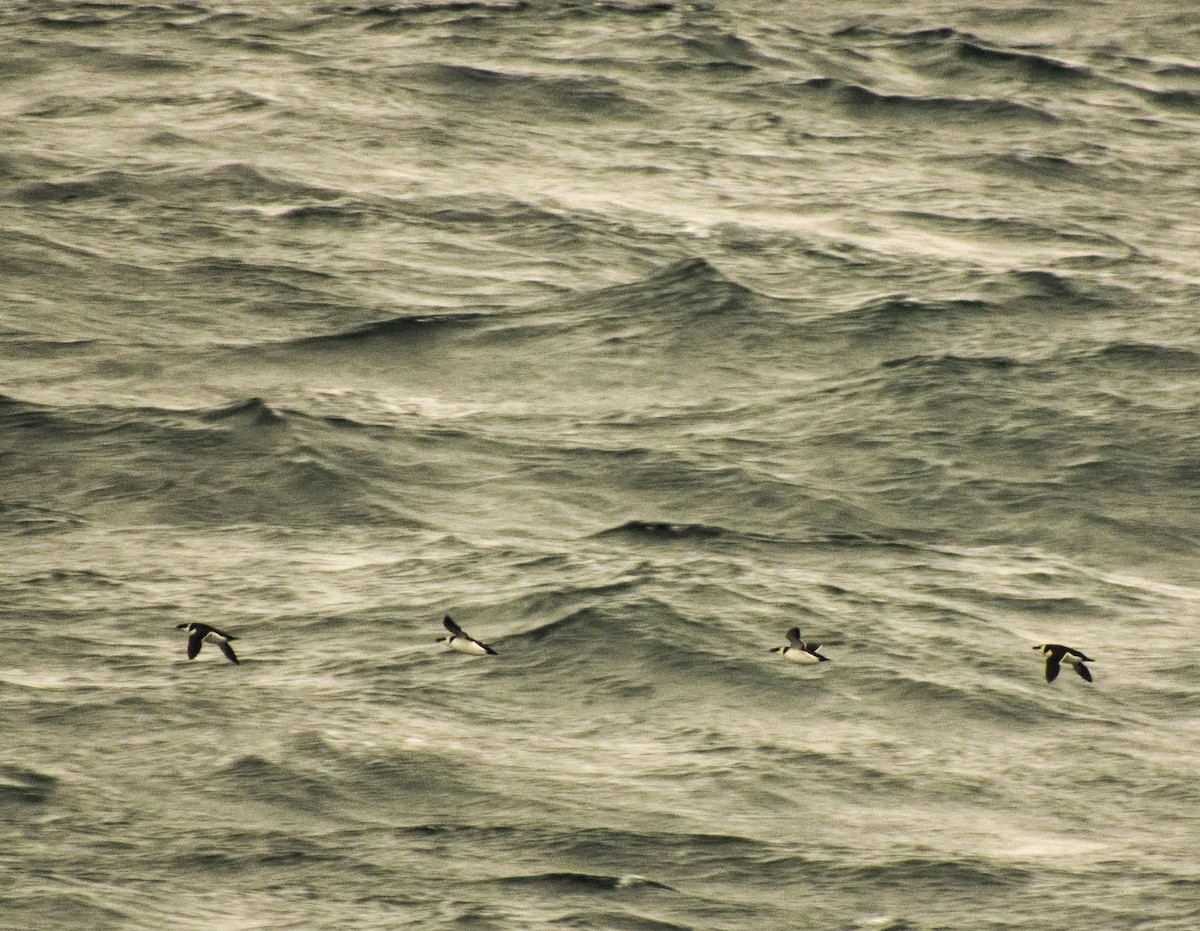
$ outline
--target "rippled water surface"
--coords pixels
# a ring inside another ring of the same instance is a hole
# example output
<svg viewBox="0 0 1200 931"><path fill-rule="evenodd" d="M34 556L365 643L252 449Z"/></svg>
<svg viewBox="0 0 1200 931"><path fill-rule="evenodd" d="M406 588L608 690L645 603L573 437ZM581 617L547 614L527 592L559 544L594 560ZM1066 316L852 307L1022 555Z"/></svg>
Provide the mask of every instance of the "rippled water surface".
<svg viewBox="0 0 1200 931"><path fill-rule="evenodd" d="M624 2L29 2L0 10L0 513L0 716L0 925L19 928L826 929L1192 928L1200 922L1200 649L1199 225L1200 23L1189 4ZM1091 685L1068 669L1048 685L1036 644L1068 643L1093 657ZM189 663L179 625L195 620L235 634L238 666L209 644ZM500 655L468 657L437 644L447 612ZM805 667L770 652L794 625L832 661Z"/></svg>

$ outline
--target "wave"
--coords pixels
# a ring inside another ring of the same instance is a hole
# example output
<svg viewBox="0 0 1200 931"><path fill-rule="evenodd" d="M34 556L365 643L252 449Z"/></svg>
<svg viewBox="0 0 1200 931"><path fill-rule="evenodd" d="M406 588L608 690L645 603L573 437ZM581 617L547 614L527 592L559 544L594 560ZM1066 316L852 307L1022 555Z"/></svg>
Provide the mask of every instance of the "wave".
<svg viewBox="0 0 1200 931"><path fill-rule="evenodd" d="M669 327L670 332L686 334L689 328L704 322L719 321L726 324L739 318L752 319L753 312L759 309L762 296L750 288L733 280L704 258L697 257L678 261L655 271L646 278L565 298L557 303L565 309L596 312L595 322L603 326L617 320L629 320Z"/></svg>
<svg viewBox="0 0 1200 931"><path fill-rule="evenodd" d="M108 100L64 94L52 94L39 98L36 102L26 105L21 112L23 116L38 119L60 119L83 118L102 115L115 112L119 107L113 102ZM22 197L29 195L20 192Z"/></svg>
<svg viewBox="0 0 1200 931"><path fill-rule="evenodd" d="M1073 64L1032 52L998 48L967 39L958 39L953 46L958 60L1002 70L1006 73L1023 79L1043 83L1074 84L1094 77L1092 70L1085 66Z"/></svg>
<svg viewBox="0 0 1200 931"><path fill-rule="evenodd" d="M943 354L933 353L886 360L881 363L883 369L900 369L926 375L958 377L983 373L1007 373L1022 367L1024 363L1012 357L999 355L983 356L963 356L949 353Z"/></svg>
<svg viewBox="0 0 1200 931"><path fill-rule="evenodd" d="M522 355L543 358L546 351L579 353L583 349L571 341L583 338L606 358L615 353L627 360L630 350L642 346L654 350L665 338L679 352L691 341L701 352L711 353L710 337L726 341L737 336L770 338L755 314L761 300L755 292L727 278L704 259L689 259L672 264L636 281L560 297L528 309L499 312L464 311L433 314L406 314L337 332L297 338L284 344L308 350L348 349L354 351L375 346L429 348L447 340L469 338L494 351L503 345Z"/></svg>
<svg viewBox="0 0 1200 931"><path fill-rule="evenodd" d="M57 777L31 769L11 764L0 764L0 808L10 806L39 805L50 801L57 791L59 781Z"/></svg>
<svg viewBox="0 0 1200 931"><path fill-rule="evenodd" d="M221 199L239 202L266 202L272 204L294 198L313 198L325 201L335 202L345 195L341 191L294 180L282 173L243 162L230 162L213 167L197 170L189 169L173 172L164 178L164 186L177 197L192 193L211 201Z"/></svg>
<svg viewBox="0 0 1200 931"><path fill-rule="evenodd" d="M907 58L916 70L927 76L957 83L974 83L999 79L1029 85L1056 87L1073 87L1100 77L1091 67L1066 61L1040 50L1027 47L1007 47L987 40L975 34L948 27L919 30L885 38L885 42Z"/></svg>
<svg viewBox="0 0 1200 931"><path fill-rule="evenodd" d="M372 28L380 28L388 26L395 22L434 13L480 12L490 14L517 13L525 11L529 6L529 0L410 0L406 2L383 3L373 2L364 4L350 3L337 3L318 6L316 10L319 14L361 17L373 20Z"/></svg>
<svg viewBox="0 0 1200 931"><path fill-rule="evenodd" d="M732 529L714 524L649 521L634 519L619 525L596 532L589 537L596 540L670 545L678 542L691 545L707 543L726 543L737 546L756 545L785 546L791 548L828 548L849 549L866 548L901 549L919 551L935 549L919 542L862 532L847 531L801 534L771 534Z"/></svg>
<svg viewBox="0 0 1200 931"><path fill-rule="evenodd" d="M299 338L289 341L288 345L312 349L351 347L376 343L401 343L407 345L422 344L428 341L475 330L483 322L491 319L491 315L477 312L451 312L439 314L403 315L333 333Z"/></svg>
<svg viewBox="0 0 1200 931"><path fill-rule="evenodd" d="M610 12L618 14L637 16L652 16L675 11L679 5L673 0L611 0L600 7L594 7L580 8L577 15L604 15Z"/></svg>
<svg viewBox="0 0 1200 931"><path fill-rule="evenodd" d="M273 761L255 754L249 754L238 758L215 771L210 778L215 785L226 784L231 792L259 800L312 810L324 808L336 801L335 783L327 778L312 776L298 767Z"/></svg>
<svg viewBox="0 0 1200 931"><path fill-rule="evenodd" d="M114 509L136 522L301 525L316 523L386 523L415 527L403 513L398 489L385 471L377 469L353 437L361 425L340 417L310 416L253 398L218 407L177 410L143 407L123 408L105 405L55 408L0 399L0 426L22 439L20 452L7 460L11 515L45 523L38 515L48 499L75 521ZM48 473L44 464L49 449L58 469Z"/></svg>
<svg viewBox="0 0 1200 931"><path fill-rule="evenodd" d="M994 304L976 299L948 299L940 300L920 299L904 294L894 294L876 298L827 318L825 322L847 327L855 331L865 339L892 339L896 330L907 330L915 325L932 324L943 326L995 310Z"/></svg>
<svg viewBox="0 0 1200 931"><path fill-rule="evenodd" d="M547 823L516 826L430 822L402 829L404 834L420 837L451 838L465 848L509 852L517 846L525 849L553 851L556 857L601 862L651 861L678 864L726 865L730 862L764 863L775 851L770 844L732 832L672 831L651 828L593 827L557 828ZM637 888L638 874L629 875L632 888Z"/></svg>
<svg viewBox="0 0 1200 931"><path fill-rule="evenodd" d="M1168 372L1179 375L1200 373L1200 350L1141 342L1116 341L1076 356L1076 359L1111 363L1157 375Z"/></svg>
<svg viewBox="0 0 1200 931"><path fill-rule="evenodd" d="M276 216L277 220L298 225L333 225L356 226L362 225L375 218L379 213L362 202L347 198L341 198L336 201L309 203L288 207L280 211Z"/></svg>
<svg viewBox="0 0 1200 931"><path fill-rule="evenodd" d="M684 34L677 37L685 62L692 67L699 65L707 69L726 69L743 72L782 62L763 52L756 43L741 36L734 32L717 28L701 28L690 34Z"/></svg>
<svg viewBox="0 0 1200 931"><path fill-rule="evenodd" d="M901 857L848 868L846 878L875 888L908 887L918 883L924 889L960 894L963 889L1025 888L1034 876L1030 870L1006 863L979 858Z"/></svg>
<svg viewBox="0 0 1200 931"><path fill-rule="evenodd" d="M1094 258L1114 260L1135 258L1137 249L1112 233L1086 227L1057 223L1053 225L1012 216L997 215L965 216L910 209L894 212L900 221L937 234L954 236L958 241L968 237L1003 248L1022 248L1044 261L1048 257L1061 257L1076 260Z"/></svg>
<svg viewBox="0 0 1200 931"><path fill-rule="evenodd" d="M83 891L54 888L49 891L32 890L23 883L16 890L10 891L0 903L0 920L5 913L12 912L10 926L26 926L31 916L37 916L38 925L43 928L76 928L111 929L135 927L140 923L132 911L123 911L111 903L112 893L103 889L90 889Z"/></svg>
<svg viewBox="0 0 1200 931"><path fill-rule="evenodd" d="M138 186L135 177L126 172L113 170L106 170L75 179L56 181L31 182L18 187L15 193L20 201L32 205L65 204L81 200L127 196L133 193Z"/></svg>
<svg viewBox="0 0 1200 931"><path fill-rule="evenodd" d="M588 121L617 119L642 121L653 117L658 109L633 95L625 86L615 79L593 75L578 77L562 77L526 72L508 72L475 66L444 64L405 65L393 74L393 80L405 85L416 84L437 95L453 95L456 107L486 107L476 111L476 119L491 117L514 118L532 110L540 121Z"/></svg>
<svg viewBox="0 0 1200 931"><path fill-rule="evenodd" d="M62 179L33 181L17 186L15 196L26 204L65 204L84 200L107 199L122 203L145 200L176 205L224 202L277 206L280 202L303 201L296 209L314 205L344 205L348 202L343 192L294 180L279 172L272 172L243 162L232 162L209 168L179 168L137 170L110 169ZM365 211L365 207L353 204L341 208Z"/></svg>
<svg viewBox="0 0 1200 931"><path fill-rule="evenodd" d="M1060 119L1048 110L1011 99L992 97L952 97L892 94L876 91L864 86L828 77L810 78L794 86L796 94L834 104L858 117L897 118L907 120L917 117L941 120L952 119L1031 122L1044 125L1058 123Z"/></svg>
<svg viewBox="0 0 1200 931"><path fill-rule="evenodd" d="M700 524L686 524L636 520L631 520L618 526L601 531L593 535L593 539L623 538L649 542L692 542L714 540L740 535L719 526Z"/></svg>
<svg viewBox="0 0 1200 931"><path fill-rule="evenodd" d="M974 721L983 726L1009 727L1019 725L1035 726L1044 719L1046 708L1044 699L1035 694L1013 691L1006 681L986 685L989 677L998 674L994 657L984 661L972 657L954 662L964 681L942 682L890 670L868 687L879 702L912 709L918 717L932 722L943 718L953 722ZM957 788L979 793L974 779L947 774L942 777ZM1032 681L1040 674L1036 654L1026 651L1033 658L1025 671ZM953 641L940 652L953 655L959 644Z"/></svg>
<svg viewBox="0 0 1200 931"><path fill-rule="evenodd" d="M65 509L53 508L27 501L11 501L0 503L0 525L11 528L21 534L35 534L59 532L83 526L87 523L84 518Z"/></svg>
<svg viewBox="0 0 1200 931"><path fill-rule="evenodd" d="M982 283L982 289L990 300L1012 306L1030 305L1040 310L1040 303L1048 299L1056 301L1060 310L1089 307L1105 302L1104 297L1091 295L1085 286L1075 277L1060 271L1040 269L1025 269L1004 272L986 279Z"/></svg>
<svg viewBox="0 0 1200 931"><path fill-rule="evenodd" d="M614 875L571 872L548 872L544 873L506 876L488 880L489 884L523 887L531 886L543 891L558 893L588 893L600 891L635 890L659 890L678 891L669 885L642 876L630 874Z"/></svg>
<svg viewBox="0 0 1200 931"><path fill-rule="evenodd" d="M986 175L1002 175L1037 184L1058 186L1069 185L1092 186L1102 177L1096 167L1083 161L1062 155L1003 153L973 157L964 160L964 164Z"/></svg>
<svg viewBox="0 0 1200 931"><path fill-rule="evenodd" d="M1076 89L1083 85L1096 84L1134 93L1160 109L1192 113L1200 111L1200 93L1190 88L1173 87L1161 88L1149 87L1103 73L1088 65L1070 62L1035 49L1000 46L986 41L975 35L948 28L916 31L902 36L902 45L925 55L924 59L917 62L917 68L927 74L957 83L1000 79L1049 90L1052 94L1063 88ZM1181 77L1189 81L1195 76L1189 66L1155 68L1149 60L1133 58L1119 63L1121 67L1131 63L1169 79Z"/></svg>
<svg viewBox="0 0 1200 931"><path fill-rule="evenodd" d="M1196 91L1184 89L1156 89L1134 86L1134 90L1145 99L1162 108L1168 110L1194 114L1200 112L1200 91Z"/></svg>
<svg viewBox="0 0 1200 931"><path fill-rule="evenodd" d="M198 412L200 419L212 423L234 423L253 427L276 426L286 422L287 418L275 410L260 398L251 398L243 401L234 402L228 405Z"/></svg>
<svg viewBox="0 0 1200 931"><path fill-rule="evenodd" d="M9 428L21 428L59 435L83 437L106 436L122 433L149 435L158 430L204 431L206 423L233 427L250 426L262 427L282 424L290 417L274 409L260 398L248 398L217 407L185 408L178 409L144 406L123 407L114 405L58 406L31 403L0 395L0 416Z"/></svg>

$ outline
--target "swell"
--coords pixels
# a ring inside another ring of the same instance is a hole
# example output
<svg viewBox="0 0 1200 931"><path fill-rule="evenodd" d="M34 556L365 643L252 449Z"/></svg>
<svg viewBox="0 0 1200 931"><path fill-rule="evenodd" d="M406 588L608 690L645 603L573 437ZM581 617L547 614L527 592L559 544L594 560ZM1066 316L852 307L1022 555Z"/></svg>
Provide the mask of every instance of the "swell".
<svg viewBox="0 0 1200 931"><path fill-rule="evenodd" d="M139 203L148 205L171 204L177 209L183 204L201 210L216 204L256 205L277 209L279 204L292 204L280 213L284 219L304 220L304 209L319 211L342 219L386 215L386 200L354 198L336 188L317 186L293 178L283 171L265 168L245 162L229 162L207 167L184 167L160 165L136 169L123 167L77 174L65 165L56 170L60 177L44 178L50 171L43 171L41 180L26 180L15 187L14 195L21 203L45 206L66 205L83 201L99 200L123 206Z"/></svg>
<svg viewBox="0 0 1200 931"><path fill-rule="evenodd" d="M215 408L183 410L97 406L58 408L5 400L0 405L0 423L5 424L10 452L4 467L13 496L11 503L36 507L52 496L58 510L87 515L171 523L247 523L284 524L383 522L412 526L374 449L355 437L361 426L338 417L311 417L252 398Z"/></svg>
<svg viewBox="0 0 1200 931"><path fill-rule="evenodd" d="M844 881L863 884L875 889L905 888L917 884L936 893L957 893L964 889L983 890L1002 888L1023 889L1035 878L1035 874L1026 868L978 857L903 856L837 871Z"/></svg>
<svg viewBox="0 0 1200 931"><path fill-rule="evenodd" d="M716 314L732 310L752 308L758 295L751 289L734 281L704 258L696 257L681 260L659 269L644 279L595 291L572 299L568 302L578 307L599 305L605 309L620 308L643 311L652 307L665 314L675 307L689 314L706 313Z"/></svg>
<svg viewBox="0 0 1200 931"><path fill-rule="evenodd" d="M633 282L560 297L531 308L492 313L473 311L402 315L336 332L303 337L286 344L308 350L336 349L354 350L393 345L424 349L456 341L464 346L473 343L492 352L510 348L521 357L532 353L540 357L545 344L552 351L563 352L573 339L586 338L593 351L627 357L632 351L657 350L665 340L677 349L710 350L712 338L770 338L771 326L760 317L765 301L752 290L729 279L704 259L697 258L676 262Z"/></svg>
<svg viewBox="0 0 1200 931"><path fill-rule="evenodd" d="M652 118L656 111L653 106L639 99L615 79L593 75L577 77L557 77L525 71L516 73L475 66L444 64L405 65L395 72L392 79L402 85L416 86L438 95L453 95L457 106L486 106L489 110L479 112L482 117L493 111L508 114L534 112L539 119L551 122L568 121L628 120L640 122Z"/></svg>
<svg viewBox="0 0 1200 931"><path fill-rule="evenodd" d="M909 333L915 327L933 326L941 329L972 320L995 309L989 301L968 299L920 299L904 294L894 294L876 298L827 318L826 323L831 323L863 340L889 339L898 333Z"/></svg>
<svg viewBox="0 0 1200 931"><path fill-rule="evenodd" d="M155 428L193 429L201 433L209 432L208 425L233 429L240 427L265 428L281 425L288 420L288 415L279 412L259 398L248 398L213 408L171 409L146 406L123 407L105 404L69 407L30 403L0 395L0 416L11 429L21 428L36 434L85 437L105 436L126 431L136 433Z"/></svg>
<svg viewBox="0 0 1200 931"><path fill-rule="evenodd" d="M990 70L998 70L1005 74L1035 83L1071 86L1094 77L1093 71L1085 66L1072 64L1049 56L1030 51L1009 49L986 45L970 39L962 39L954 42L951 48L958 60Z"/></svg>
<svg viewBox="0 0 1200 931"><path fill-rule="evenodd" d="M528 0L409 0L402 2L335 3L316 7L319 13L341 17L358 17L370 20L372 29L381 29L395 26L400 27L429 14L452 13L483 13L491 15L522 12L530 5Z"/></svg>
<svg viewBox="0 0 1200 931"><path fill-rule="evenodd" d="M792 848L734 834L674 833L651 830L580 829L568 832L549 832L532 827L516 829L492 829L430 824L408 830L418 838L453 838L455 848L468 845L488 856L517 844L523 849L541 852L557 861L614 862L651 862L664 866L650 875L555 871L502 876L487 882L548 893L627 892L655 895L690 891L695 882L710 884L753 877L756 884L793 882L798 874L826 888L866 888L881 891L914 883L948 892L1026 886L1033 877L1024 866L976 857L902 855L870 858L864 864L849 855L802 855Z"/></svg>
<svg viewBox="0 0 1200 931"><path fill-rule="evenodd" d="M875 468L859 463L855 487L876 503L897 507L932 530L982 542L1032 542L1040 532L1073 553L1081 536L1128 548L1147 546L1156 536L1164 549L1181 551L1195 541L1194 531L1181 517L1191 506L1197 444L1182 422L1198 409L1194 394L1185 387L1200 378L1200 353L1190 346L1124 341L1082 346L1076 341L1036 355L981 350L978 354L930 351L887 357L829 390L830 404L876 410L879 414L814 438L823 448L844 449L851 443L868 450L886 436L889 456ZM904 420L904 432L891 429L894 418ZM977 510L962 508L963 501L974 501ZM988 537L963 537L980 531Z"/></svg>
<svg viewBox="0 0 1200 931"><path fill-rule="evenodd" d="M1146 342L1124 341L1114 341L1088 351L1080 352L1069 358L1081 363L1089 363L1104 369L1118 369L1131 373L1151 375L1157 378L1168 372L1176 376L1191 375L1200 375L1200 348L1190 348Z"/></svg>
<svg viewBox="0 0 1200 931"><path fill-rule="evenodd" d="M542 824L514 826L487 826L435 820L401 830L402 836L444 839L456 847L468 847L492 854L510 851L516 846L552 854L560 861L607 862L662 862L693 870L703 866L717 866L731 862L767 863L779 854L772 844L738 834L708 833L701 831L666 831L650 828L638 830L619 827L581 826L565 830Z"/></svg>
<svg viewBox="0 0 1200 931"><path fill-rule="evenodd" d="M729 548L743 550L749 546L781 546L789 548L849 549L860 548L895 548L922 551L928 548L919 542L862 532L843 531L798 533L761 533L730 528L715 524L655 521L632 519L621 524L596 532L591 539L606 542L616 542L633 545Z"/></svg>
<svg viewBox="0 0 1200 931"><path fill-rule="evenodd" d="M625 890L658 890L677 891L667 884L643 877L629 874L617 875L571 872L546 872L540 873L513 875L490 880L490 884L519 889L533 888L538 891L558 894L606 892Z"/></svg>
<svg viewBox="0 0 1200 931"><path fill-rule="evenodd" d="M0 764L0 809L12 807L35 806L50 802L57 792L59 781L57 777L26 767L9 764Z"/></svg>
<svg viewBox="0 0 1200 931"><path fill-rule="evenodd" d="M927 122L939 120L1005 122L1021 122L1049 126L1060 121L1053 113L1041 107L1002 97L972 96L942 96L888 93L874 90L862 85L829 77L808 79L790 87L790 96L836 107L856 117L907 120L919 118ZM779 90L788 93L788 86L778 86Z"/></svg>
<svg viewBox="0 0 1200 931"><path fill-rule="evenodd" d="M475 312L449 313L437 314L402 315L337 332L298 338L287 343L294 347L315 350L330 348L351 349L383 343L399 343L409 346L424 346L431 343L460 336L478 330L481 323L489 319L490 315Z"/></svg>

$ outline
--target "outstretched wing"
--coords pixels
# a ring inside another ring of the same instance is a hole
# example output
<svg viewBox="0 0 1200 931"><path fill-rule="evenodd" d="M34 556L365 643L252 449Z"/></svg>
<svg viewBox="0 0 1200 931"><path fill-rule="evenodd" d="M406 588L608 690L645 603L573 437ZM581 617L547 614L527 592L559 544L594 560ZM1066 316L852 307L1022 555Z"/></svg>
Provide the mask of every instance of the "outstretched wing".
<svg viewBox="0 0 1200 931"><path fill-rule="evenodd" d="M232 648L227 642L219 642L218 645L224 654L232 663L240 665L239 661Z"/></svg>
<svg viewBox="0 0 1200 931"><path fill-rule="evenodd" d="M194 659L198 654L201 648L204 634L198 632L194 632L190 634L187 645L187 655L189 660Z"/></svg>
<svg viewBox="0 0 1200 931"><path fill-rule="evenodd" d="M1090 671L1082 662L1073 664L1075 669L1082 678L1089 682L1093 681Z"/></svg>
<svg viewBox="0 0 1200 931"><path fill-rule="evenodd" d="M1045 671L1045 677L1047 682L1053 682L1058 676L1060 669L1060 661L1052 655L1048 655L1046 660Z"/></svg>
<svg viewBox="0 0 1200 931"><path fill-rule="evenodd" d="M446 615L443 622L445 627L452 635L459 636L466 636L463 631L449 615Z"/></svg>
<svg viewBox="0 0 1200 931"><path fill-rule="evenodd" d="M800 631L798 627L793 627L787 631L786 636L790 643L794 646L803 648L803 642L800 636Z"/></svg>

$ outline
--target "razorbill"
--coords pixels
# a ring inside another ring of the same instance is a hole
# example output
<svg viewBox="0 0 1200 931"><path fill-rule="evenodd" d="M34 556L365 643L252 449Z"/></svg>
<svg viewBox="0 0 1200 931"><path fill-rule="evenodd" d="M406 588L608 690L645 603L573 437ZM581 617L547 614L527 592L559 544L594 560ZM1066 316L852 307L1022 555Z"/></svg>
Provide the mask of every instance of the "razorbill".
<svg viewBox="0 0 1200 931"><path fill-rule="evenodd" d="M228 642L238 638L227 634L207 624L195 622L177 624L177 629L183 629L188 632L187 655L189 660L194 659L200 651L202 643L206 641L217 645L229 661L235 664L240 664L238 659Z"/></svg>
<svg viewBox="0 0 1200 931"><path fill-rule="evenodd" d="M798 626L788 630L786 635L790 645L772 648L771 652L778 652L786 659L793 662L808 664L829 661L829 658L818 653L821 644L807 644L801 639Z"/></svg>
<svg viewBox="0 0 1200 931"><path fill-rule="evenodd" d="M1083 663L1093 661L1080 651L1060 644L1042 644L1031 649L1043 651L1046 657L1045 668L1045 677L1047 682L1053 682L1059 674L1060 664L1064 662L1069 663L1082 678L1089 682L1093 681L1089 668Z"/></svg>
<svg viewBox="0 0 1200 931"><path fill-rule="evenodd" d="M482 655L487 654L496 655L496 651L489 646L467 635L450 616L446 614L443 623L450 635L438 638L438 642L445 642L449 648L465 653Z"/></svg>

